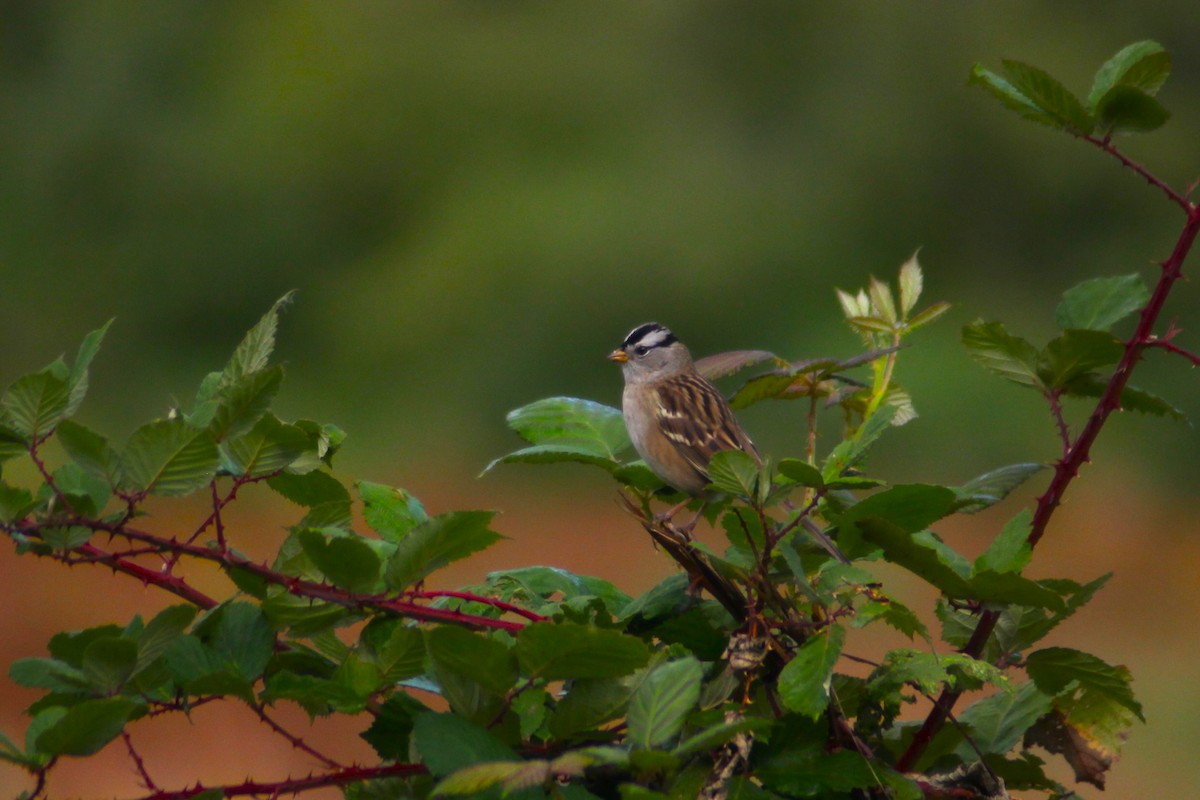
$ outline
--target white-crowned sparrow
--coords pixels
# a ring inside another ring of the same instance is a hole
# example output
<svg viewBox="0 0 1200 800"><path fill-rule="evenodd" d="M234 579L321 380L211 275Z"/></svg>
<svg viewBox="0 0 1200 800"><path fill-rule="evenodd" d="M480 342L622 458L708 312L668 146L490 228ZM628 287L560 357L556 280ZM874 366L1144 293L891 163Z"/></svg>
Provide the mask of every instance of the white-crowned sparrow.
<svg viewBox="0 0 1200 800"><path fill-rule="evenodd" d="M719 390L696 370L688 350L669 329L655 321L633 328L620 347L608 355L608 359L621 364L625 382L623 393L623 418L635 449L655 474L672 487L695 498L703 495L709 482L708 464L715 453L727 450L743 450L761 464L761 457ZM819 544L838 560L849 563L848 559L811 519L804 518L803 525ZM685 504L680 504L662 516L670 517ZM700 519L698 515L687 528Z"/></svg>
<svg viewBox="0 0 1200 800"><path fill-rule="evenodd" d="M652 471L673 488L692 496L701 496L709 482L707 468L713 454L726 450L741 450L760 460L757 450L734 416L728 404L716 387L698 373L688 350L668 328L651 321L635 328L607 358L621 364L625 382L623 393L623 415L633 446Z"/></svg>

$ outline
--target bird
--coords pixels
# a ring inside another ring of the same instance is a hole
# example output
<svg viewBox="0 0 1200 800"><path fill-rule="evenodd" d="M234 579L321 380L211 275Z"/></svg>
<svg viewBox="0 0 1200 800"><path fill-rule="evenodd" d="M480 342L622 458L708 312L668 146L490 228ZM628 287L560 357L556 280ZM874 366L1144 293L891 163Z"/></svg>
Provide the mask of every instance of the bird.
<svg viewBox="0 0 1200 800"><path fill-rule="evenodd" d="M621 365L625 383L622 398L623 418L634 448L652 471L669 486L692 497L701 497L709 483L708 468L710 460L717 452L741 449L761 465L761 457L752 441L738 422L721 392L697 371L688 348L666 327L656 322L648 322L634 328L607 358Z"/></svg>
<svg viewBox="0 0 1200 800"><path fill-rule="evenodd" d="M739 450L749 455L761 466L762 457L719 390L698 372L688 349L670 329L656 322L647 322L632 329L619 347L608 354L608 359L621 365L624 379L622 414L632 445L651 470L666 484L689 497L659 517L668 520L693 498L705 498L709 482L708 466L713 456L720 451ZM834 557L846 564L849 560L812 520L804 518L803 527ZM703 504L700 512L683 530L691 530L703 512Z"/></svg>

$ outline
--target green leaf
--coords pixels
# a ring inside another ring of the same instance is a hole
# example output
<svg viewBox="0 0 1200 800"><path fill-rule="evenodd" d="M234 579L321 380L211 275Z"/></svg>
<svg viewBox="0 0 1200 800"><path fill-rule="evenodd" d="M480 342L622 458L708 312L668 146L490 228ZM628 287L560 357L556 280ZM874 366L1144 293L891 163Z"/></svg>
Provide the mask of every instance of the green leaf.
<svg viewBox="0 0 1200 800"><path fill-rule="evenodd" d="M560 699L549 721L550 732L556 737L564 738L583 731L591 730L623 714L625 707L635 688L630 680L606 679L583 679L572 681L566 696Z"/></svg>
<svg viewBox="0 0 1200 800"><path fill-rule="evenodd" d="M69 388L67 382L47 371L25 375L13 383L0 398L0 408L9 427L21 436L26 443L39 439L51 431L66 414L69 402Z"/></svg>
<svg viewBox="0 0 1200 800"><path fill-rule="evenodd" d="M976 320L963 328L962 341L975 361L998 375L1019 384L1045 390L1038 372L1038 354L1036 348L1026 340L1008 333L1003 323Z"/></svg>
<svg viewBox="0 0 1200 800"><path fill-rule="evenodd" d="M372 593L378 590L382 563L379 556L369 545L355 534L328 537L320 530L306 529L296 533L305 553L330 582L353 593Z"/></svg>
<svg viewBox="0 0 1200 800"><path fill-rule="evenodd" d="M908 570L921 577L950 597L972 597L973 593L966 576L970 567L964 559L928 532L909 533L893 524L873 519L858 521L864 540L880 547L889 561Z"/></svg>
<svg viewBox="0 0 1200 800"><path fill-rule="evenodd" d="M123 480L126 487L136 491L171 496L186 495L206 485L214 478L218 462L217 446L208 432L193 429L182 419L176 418L147 423L133 432L122 453L121 460Z"/></svg>
<svg viewBox="0 0 1200 800"><path fill-rule="evenodd" d="M1169 76L1171 69L1171 57L1159 43L1149 40L1143 40L1126 46L1104 64L1096 74L1087 102L1093 112L1097 111L1103 97L1116 86L1127 86L1151 96L1155 95Z"/></svg>
<svg viewBox="0 0 1200 800"><path fill-rule="evenodd" d="M740 450L719 451L713 455L708 466L709 480L717 490L747 499L755 497L759 474L759 467L750 455Z"/></svg>
<svg viewBox="0 0 1200 800"><path fill-rule="evenodd" d="M1081 102L1057 80L1040 68L1013 60L1002 60L1005 74L1009 83L1037 109L1038 113L1023 113L1027 118L1078 134L1089 134L1093 128L1093 121Z"/></svg>
<svg viewBox="0 0 1200 800"><path fill-rule="evenodd" d="M790 710L816 720L828 707L832 672L844 646L845 630L841 626L833 625L812 636L797 650L794 656L784 667L779 676L778 686L782 703Z"/></svg>
<svg viewBox="0 0 1200 800"><path fill-rule="evenodd" d="M436 798L465 795L477 796L480 792L494 787L515 785L519 789L545 782L550 775L548 763L540 760L530 761L509 761L478 763L459 769L438 783L433 789L431 797ZM535 773L531 778L528 774L532 769Z"/></svg>
<svg viewBox="0 0 1200 800"><path fill-rule="evenodd" d="M395 554L387 561L386 580L391 589L403 589L450 563L487 548L504 537L487 528L495 512L479 511L457 511L436 516L417 525L399 542Z"/></svg>
<svg viewBox="0 0 1200 800"><path fill-rule="evenodd" d="M1034 723L1051 709L1051 699L1044 694L1031 682L1025 682L1007 692L999 692L973 704L958 715L958 722L970 729L972 742L986 755L1002 755L1007 753L1021 740L1025 733ZM967 760L974 760L978 757L971 745L964 742L958 749L959 756Z"/></svg>
<svg viewBox="0 0 1200 800"><path fill-rule="evenodd" d="M513 651L501 642L459 627L441 626L426 632L426 649L435 666L440 670L448 670L471 680L497 695L502 695L515 685L517 677L517 662Z"/></svg>
<svg viewBox="0 0 1200 800"><path fill-rule="evenodd" d="M824 482L828 484L842 477L863 459L873 443L890 427L897 410L893 407L885 404L878 408L868 419L863 422L852 437L841 442L835 446L823 464L821 471Z"/></svg>
<svg viewBox="0 0 1200 800"><path fill-rule="evenodd" d="M923 484L909 484L891 487L869 496L848 509L837 521L839 529L839 541L843 547L853 547L856 529L862 526L866 520L886 523L905 533L912 533L920 531L952 512L956 496L952 490L945 487Z"/></svg>
<svg viewBox="0 0 1200 800"><path fill-rule="evenodd" d="M137 643L128 638L110 637L95 640L89 644L84 653L82 671L96 695L110 695L118 693L127 681L133 674L138 655Z"/></svg>
<svg viewBox="0 0 1200 800"><path fill-rule="evenodd" d="M1037 472L1046 469L1046 465L1037 463L1020 463L1002 467L979 476L953 490L958 497L955 510L961 513L975 513L998 503Z"/></svg>
<svg viewBox="0 0 1200 800"><path fill-rule="evenodd" d="M66 411L67 416L73 415L78 409L87 392L89 381L89 368L91 363L98 351L102 340L114 320L111 319L100 328L87 334L82 342L72 367L68 381L69 393L69 399Z"/></svg>
<svg viewBox="0 0 1200 800"><path fill-rule="evenodd" d="M36 506L31 491L23 488L10 486L0 480L0 522L10 523L22 518Z"/></svg>
<svg viewBox="0 0 1200 800"><path fill-rule="evenodd" d="M279 313L294 298L295 290L286 293L275 302L271 308L247 333L236 349L233 355L221 374L220 385L222 389L236 383L247 376L266 368L275 344Z"/></svg>
<svg viewBox="0 0 1200 800"><path fill-rule="evenodd" d="M611 629L603 629L568 622L556 623L545 622L525 626L517 636L516 654L523 674L548 680L616 677L628 674L646 664L650 653L642 640Z"/></svg>
<svg viewBox="0 0 1200 800"><path fill-rule="evenodd" d="M1053 647L1029 653L1026 668L1030 677L1040 690L1053 697L1057 697L1070 689L1081 694L1092 693L1116 703L1132 712L1141 720L1145 721L1140 703L1134 697L1130 686L1131 680L1127 669L1119 666L1114 667L1093 655L1069 648Z"/></svg>
<svg viewBox="0 0 1200 800"><path fill-rule="evenodd" d="M1183 411L1161 398L1149 392L1127 384L1120 396L1120 405L1123 410L1170 418L1182 422L1190 422ZM1107 380L1095 374L1084 374L1070 381L1064 388L1065 394L1072 397L1081 397L1098 398L1106 391L1108 384Z"/></svg>
<svg viewBox="0 0 1200 800"><path fill-rule="evenodd" d="M252 681L260 677L265 669L274 651L275 638L274 633L260 608L247 602L238 601L225 604L210 612L196 625L195 634L242 678ZM186 637L181 637L175 641L181 641Z"/></svg>
<svg viewBox="0 0 1200 800"><path fill-rule="evenodd" d="M450 714L425 713L416 716L413 732L413 744L422 761L435 777L443 777L456 771L478 763L518 760L516 755L485 729L463 718Z"/></svg>
<svg viewBox="0 0 1200 800"><path fill-rule="evenodd" d="M981 573L988 570L1000 573L1019 573L1031 561L1032 549L1028 541L1032 519L1032 512L1028 509L1023 509L1005 525L1000 533L989 546L974 562L973 573Z"/></svg>
<svg viewBox="0 0 1200 800"><path fill-rule="evenodd" d="M87 756L97 752L120 734L128 720L143 707L126 698L104 698L84 701L69 708L61 718L37 737L36 749L40 752L55 756L67 755L78 756Z"/></svg>
<svg viewBox="0 0 1200 800"><path fill-rule="evenodd" d="M290 501L306 508L311 508L328 504L336 504L345 506L348 516L351 499L349 492L343 484L327 472L314 470L300 474L286 472L270 477L266 481L269 487Z"/></svg>
<svg viewBox="0 0 1200 800"><path fill-rule="evenodd" d="M9 676L13 682L21 686L52 691L77 694L87 691L89 684L88 678L80 669L56 658L23 658L15 661L10 665Z"/></svg>
<svg viewBox="0 0 1200 800"><path fill-rule="evenodd" d="M899 297L902 317L906 318L918 301L923 290L923 275L916 252L901 267L899 273Z"/></svg>
<svg viewBox="0 0 1200 800"><path fill-rule="evenodd" d="M697 659L689 657L662 664L652 669L630 699L627 721L629 743L636 748L651 749L661 746L679 734L687 715L699 700L702 669Z"/></svg>
<svg viewBox="0 0 1200 800"><path fill-rule="evenodd" d="M800 459L784 458L778 464L776 469L779 474L791 481L802 486L814 488L821 488L824 483L820 471L814 466Z"/></svg>
<svg viewBox="0 0 1200 800"><path fill-rule="evenodd" d="M372 635L364 630L363 639L372 642L375 661L379 667L385 682L392 683L422 674L426 651L424 637L421 630L401 620L392 619L384 621L384 629L389 632L386 638L372 641ZM367 627L370 630L375 621Z"/></svg>
<svg viewBox="0 0 1200 800"><path fill-rule="evenodd" d="M537 401L509 413L506 418L511 429L536 447L525 449L493 461L484 471L485 473L497 464L510 461L581 460L591 463L613 462L615 468L618 455L629 447L630 443L620 410L592 401L567 397L556 397Z"/></svg>
<svg viewBox="0 0 1200 800"><path fill-rule="evenodd" d="M134 675L142 671L161 656L175 639L182 635L195 618L197 611L194 606L180 604L169 607L158 613L146 626L139 636L137 642L137 659Z"/></svg>
<svg viewBox="0 0 1200 800"><path fill-rule="evenodd" d="M308 433L296 426L283 423L271 413L265 413L249 432L223 444L235 473L252 478L257 478L273 474L291 465L312 446Z"/></svg>
<svg viewBox="0 0 1200 800"><path fill-rule="evenodd" d="M987 602L1006 604L1015 604L1030 607L1052 609L1058 613L1066 608L1061 596L1054 590L1040 583L1011 572L997 572L990 570L978 571L971 576L966 596Z"/></svg>
<svg viewBox="0 0 1200 800"><path fill-rule="evenodd" d="M1062 125L1055 115L1049 113L1007 79L978 64L973 67L967 83L979 85L1004 105L1029 119L1060 129Z"/></svg>
<svg viewBox="0 0 1200 800"><path fill-rule="evenodd" d="M420 501L405 490L360 480L356 485L360 497L364 504L364 516L371 529L380 534L383 539L390 542L399 542L416 526L426 522L429 517Z"/></svg>
<svg viewBox="0 0 1200 800"><path fill-rule="evenodd" d="M71 459L89 474L113 486L120 482L120 457L105 437L72 420L64 420L57 426L56 437L62 445Z"/></svg>
<svg viewBox="0 0 1200 800"><path fill-rule="evenodd" d="M94 534L91 529L83 526L66 526L62 527L44 528L42 532L42 540L53 549L64 552L74 549L88 542Z"/></svg>
<svg viewBox="0 0 1200 800"><path fill-rule="evenodd" d="M220 441L234 439L250 431L266 412L279 389L283 378L283 367L275 366L250 373L232 380L224 385L219 391L219 402L209 427L214 439Z"/></svg>
<svg viewBox="0 0 1200 800"><path fill-rule="evenodd" d="M1106 135L1128 132L1149 132L1162 127L1170 118L1171 114L1153 97L1131 86L1120 85L1113 88L1102 97L1097 106L1097 125L1099 132Z"/></svg>
<svg viewBox="0 0 1200 800"><path fill-rule="evenodd" d="M67 504L77 514L84 517L96 517L105 507L112 494L112 486L106 480L94 476L75 463L66 463L54 471L54 481Z"/></svg>
<svg viewBox="0 0 1200 800"><path fill-rule="evenodd" d="M29 449L28 443L25 437L14 430L5 421L5 415L0 411L0 462L8 460L28 453Z"/></svg>
<svg viewBox="0 0 1200 800"><path fill-rule="evenodd" d="M407 759L410 754L410 737L413 730L415 718L418 714L429 711L424 706L414 699L403 693L395 693L383 703L368 729L359 735L370 744L380 758L389 760L400 761Z"/></svg>
<svg viewBox="0 0 1200 800"><path fill-rule="evenodd" d="M1111 334L1105 331L1072 329L1065 332L1047 344L1042 353L1039 362L1039 375L1044 383L1054 388L1064 387L1078 377L1102 368L1114 366L1119 362L1124 352L1123 344Z"/></svg>

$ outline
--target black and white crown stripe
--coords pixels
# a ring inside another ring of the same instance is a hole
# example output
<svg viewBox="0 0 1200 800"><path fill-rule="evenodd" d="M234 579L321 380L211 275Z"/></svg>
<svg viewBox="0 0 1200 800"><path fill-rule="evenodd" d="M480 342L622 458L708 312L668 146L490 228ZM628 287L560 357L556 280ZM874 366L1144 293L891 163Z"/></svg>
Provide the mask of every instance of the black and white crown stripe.
<svg viewBox="0 0 1200 800"><path fill-rule="evenodd" d="M626 336L621 348L627 351L637 348L644 352L655 348L667 346L677 341L677 337L666 327L656 322L651 322L640 325L634 329Z"/></svg>

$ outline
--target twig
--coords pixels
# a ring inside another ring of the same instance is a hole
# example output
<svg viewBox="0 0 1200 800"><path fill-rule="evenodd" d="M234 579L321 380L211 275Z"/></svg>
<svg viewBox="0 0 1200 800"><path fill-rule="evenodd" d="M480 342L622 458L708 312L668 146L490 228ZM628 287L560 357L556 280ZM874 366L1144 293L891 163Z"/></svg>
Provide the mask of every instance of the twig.
<svg viewBox="0 0 1200 800"><path fill-rule="evenodd" d="M121 735L130 756L142 780L142 784L145 789L156 792L159 788L150 776L140 755L135 748L132 742L132 738L127 731L122 731Z"/></svg>
<svg viewBox="0 0 1200 800"><path fill-rule="evenodd" d="M1116 149L1110 139L1089 135L1080 137L1117 159L1122 165L1130 169L1143 178L1151 185L1159 189L1174 203L1179 206L1191 216L1195 208L1194 204L1185 197L1177 192L1142 165L1132 160Z"/></svg>
<svg viewBox="0 0 1200 800"><path fill-rule="evenodd" d="M301 750L317 759L327 767L337 769L344 769L345 766L319 752L305 742L302 738L291 733L267 714L264 706L259 702L252 707L260 719L279 735L288 740L294 748ZM148 786L153 789L158 787Z"/></svg>
<svg viewBox="0 0 1200 800"><path fill-rule="evenodd" d="M187 800L209 792L218 792L225 798L260 795L273 798L324 787L344 786L354 783L391 777L405 777L427 774L426 766L419 764L399 763L370 767L352 766L322 774L310 775L303 778L290 778L276 782L246 782L221 786L204 786L198 783L194 786L178 790L159 790L139 800Z"/></svg>

